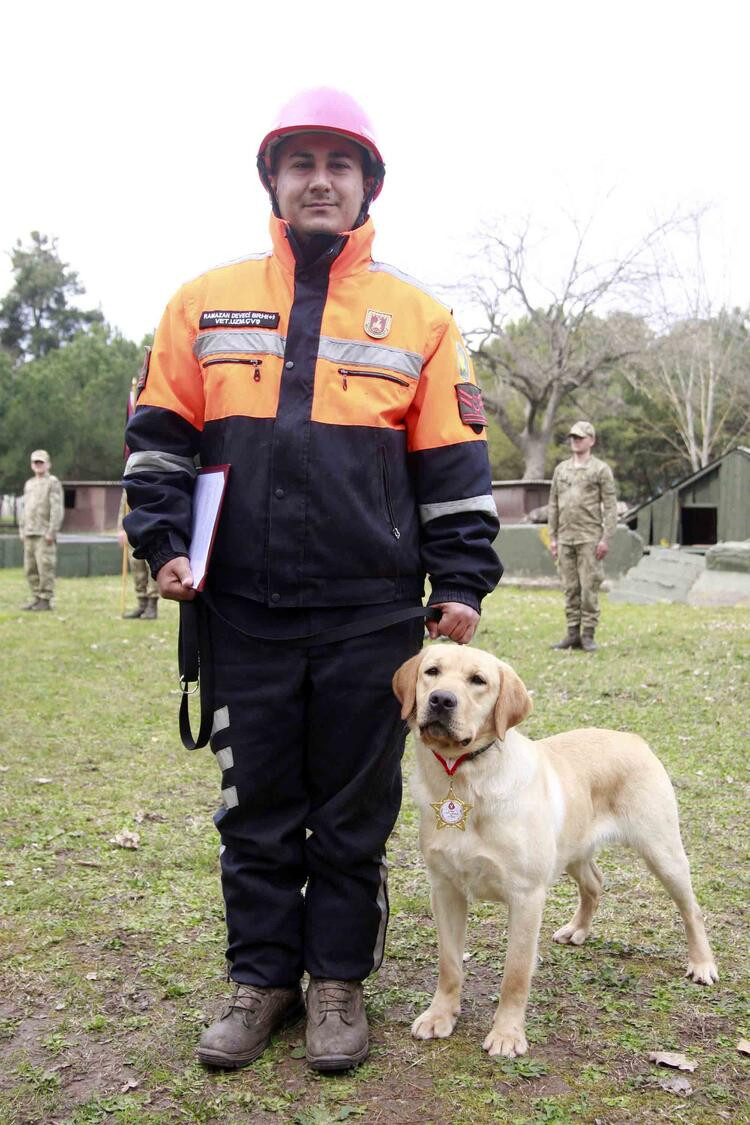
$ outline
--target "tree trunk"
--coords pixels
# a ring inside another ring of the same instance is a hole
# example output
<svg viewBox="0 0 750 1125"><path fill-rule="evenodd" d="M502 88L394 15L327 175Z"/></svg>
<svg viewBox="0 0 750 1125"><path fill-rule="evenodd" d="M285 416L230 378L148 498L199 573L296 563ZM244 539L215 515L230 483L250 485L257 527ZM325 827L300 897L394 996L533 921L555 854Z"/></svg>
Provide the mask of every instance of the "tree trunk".
<svg viewBox="0 0 750 1125"><path fill-rule="evenodd" d="M536 434L530 436L526 436L523 443L523 448L525 463L523 480L544 479L545 457L549 439L543 435Z"/></svg>

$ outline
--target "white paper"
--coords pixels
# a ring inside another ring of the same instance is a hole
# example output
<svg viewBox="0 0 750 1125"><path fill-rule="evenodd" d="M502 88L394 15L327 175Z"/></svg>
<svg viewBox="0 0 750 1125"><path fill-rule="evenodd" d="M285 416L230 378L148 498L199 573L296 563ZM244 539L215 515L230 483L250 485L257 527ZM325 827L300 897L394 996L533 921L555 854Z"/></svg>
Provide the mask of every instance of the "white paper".
<svg viewBox="0 0 750 1125"><path fill-rule="evenodd" d="M225 484L224 470L207 470L197 475L193 495L191 538L189 561L193 577L193 587L200 587L206 573L209 553L218 516Z"/></svg>

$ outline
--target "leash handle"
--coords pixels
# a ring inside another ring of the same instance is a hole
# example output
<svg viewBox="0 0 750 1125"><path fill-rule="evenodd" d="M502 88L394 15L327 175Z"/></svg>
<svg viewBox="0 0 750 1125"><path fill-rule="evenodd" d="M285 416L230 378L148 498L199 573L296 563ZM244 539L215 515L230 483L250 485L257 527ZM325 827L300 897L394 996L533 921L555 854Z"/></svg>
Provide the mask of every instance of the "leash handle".
<svg viewBox="0 0 750 1125"><path fill-rule="evenodd" d="M209 740L213 723L213 665L207 611L200 598L189 601L181 601L179 611L178 652L178 669L182 694L179 711L179 730L182 743L187 750L193 750L205 746ZM189 713L189 696L195 693L199 691L200 717L198 734L194 739L191 728ZM196 683L196 688L188 689L190 683Z"/></svg>

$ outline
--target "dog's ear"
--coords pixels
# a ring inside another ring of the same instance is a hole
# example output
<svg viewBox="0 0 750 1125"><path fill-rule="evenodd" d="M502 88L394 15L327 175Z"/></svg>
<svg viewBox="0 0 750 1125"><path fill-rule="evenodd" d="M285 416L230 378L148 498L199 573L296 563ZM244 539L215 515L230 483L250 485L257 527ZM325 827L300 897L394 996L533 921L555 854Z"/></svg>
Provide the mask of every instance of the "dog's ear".
<svg viewBox="0 0 750 1125"><path fill-rule="evenodd" d="M519 724L532 712L533 703L522 680L512 668L503 662L498 661L501 675L501 682L494 714L495 728L499 739L504 739L507 730Z"/></svg>
<svg viewBox="0 0 750 1125"><path fill-rule="evenodd" d="M416 700L416 684L419 666L424 654L420 651L398 668L393 677L392 688L396 697L402 705L401 718L406 720L414 709Z"/></svg>

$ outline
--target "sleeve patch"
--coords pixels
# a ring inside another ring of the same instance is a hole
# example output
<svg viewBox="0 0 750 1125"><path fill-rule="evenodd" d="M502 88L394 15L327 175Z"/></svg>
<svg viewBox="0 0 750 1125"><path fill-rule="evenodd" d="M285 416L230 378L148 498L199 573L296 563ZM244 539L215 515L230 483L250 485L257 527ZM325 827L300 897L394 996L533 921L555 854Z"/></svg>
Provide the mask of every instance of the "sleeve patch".
<svg viewBox="0 0 750 1125"><path fill-rule="evenodd" d="M461 343L457 341L456 345L458 364L458 373L462 381L467 382L471 382L471 375L468 357L465 349Z"/></svg>
<svg viewBox="0 0 750 1125"><path fill-rule="evenodd" d="M462 422L472 427L477 433L482 428L488 426L480 388L473 384L464 382L455 385L459 412Z"/></svg>
<svg viewBox="0 0 750 1125"><path fill-rule="evenodd" d="M139 374L136 389L136 401L146 386L150 365L152 349L149 345L144 348L145 354Z"/></svg>

